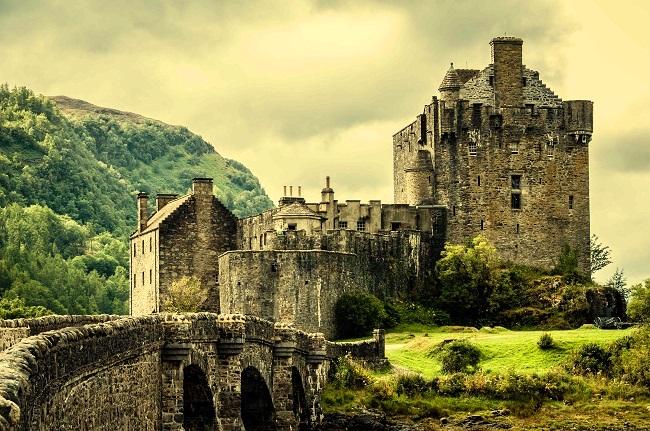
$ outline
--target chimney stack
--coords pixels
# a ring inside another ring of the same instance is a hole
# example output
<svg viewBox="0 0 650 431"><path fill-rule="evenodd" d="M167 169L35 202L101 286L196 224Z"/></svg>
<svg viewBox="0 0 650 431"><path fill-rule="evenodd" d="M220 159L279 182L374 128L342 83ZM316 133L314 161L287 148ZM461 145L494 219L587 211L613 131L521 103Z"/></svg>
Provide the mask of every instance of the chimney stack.
<svg viewBox="0 0 650 431"><path fill-rule="evenodd" d="M493 82L496 107L523 107L523 78L522 51L523 39L512 37L496 37L490 42L491 50L492 62L494 66L494 75Z"/></svg>
<svg viewBox="0 0 650 431"><path fill-rule="evenodd" d="M147 225L148 217L148 194L144 192L140 192L137 196L138 213L139 231L142 232L146 229Z"/></svg>
<svg viewBox="0 0 650 431"><path fill-rule="evenodd" d="M156 197L156 211L159 211L170 202L176 199L179 196L176 194L157 194Z"/></svg>
<svg viewBox="0 0 650 431"><path fill-rule="evenodd" d="M301 186L298 186L298 197L301 197Z"/></svg>
<svg viewBox="0 0 650 431"><path fill-rule="evenodd" d="M197 196L213 196L213 178L193 178L193 194Z"/></svg>

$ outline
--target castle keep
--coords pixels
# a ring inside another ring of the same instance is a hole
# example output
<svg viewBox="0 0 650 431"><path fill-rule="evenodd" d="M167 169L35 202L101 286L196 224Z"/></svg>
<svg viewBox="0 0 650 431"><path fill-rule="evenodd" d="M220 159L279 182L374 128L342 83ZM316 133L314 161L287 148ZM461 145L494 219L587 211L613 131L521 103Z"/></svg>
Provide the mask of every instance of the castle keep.
<svg viewBox="0 0 650 431"><path fill-rule="evenodd" d="M447 241L458 244L480 233L494 243L502 259L534 266L551 267L566 243L578 251L582 272L589 274L589 241L590 237L588 145L592 135L593 103L589 101L562 101L540 81L539 73L522 64L522 39L500 36L491 41L492 63L482 70L450 68L440 84L440 99L434 97L415 121L393 136L395 202L412 205L443 205L448 209Z"/></svg>
<svg viewBox="0 0 650 431"><path fill-rule="evenodd" d="M552 267L566 244L577 250L582 271L589 274L589 179L588 146L592 134L593 103L589 101L563 101L542 83L537 73L522 64L522 39L500 36L491 41L492 63L482 69L449 69L439 86L440 98L434 96L415 121L393 136L394 174L394 205L353 200L338 202L328 176L319 202L309 203L301 196L301 190L285 192L277 207L259 215L238 220L213 196L211 179L194 179L193 192L186 196L157 195L157 213L147 216L148 195L138 195L139 228L131 237L131 314L162 312L161 304L172 281L195 274L210 291L206 311L249 314L331 337L336 333L333 316L336 299L349 290L364 290L381 297L415 298L432 282L433 266L446 242L461 243L480 233L494 243L502 259L533 266Z"/></svg>

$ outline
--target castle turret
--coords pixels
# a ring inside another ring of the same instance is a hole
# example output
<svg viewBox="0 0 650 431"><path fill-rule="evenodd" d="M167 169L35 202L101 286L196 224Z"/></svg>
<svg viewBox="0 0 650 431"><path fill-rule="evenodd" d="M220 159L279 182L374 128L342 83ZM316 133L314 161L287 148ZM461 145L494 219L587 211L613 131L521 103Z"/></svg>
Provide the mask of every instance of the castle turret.
<svg viewBox="0 0 650 431"><path fill-rule="evenodd" d="M454 68L452 63L442 82L439 87L439 90L441 94L441 99L447 102L456 102L459 98L460 89L462 84L461 80L457 72Z"/></svg>
<svg viewBox="0 0 650 431"><path fill-rule="evenodd" d="M139 231L142 232L146 229L147 225L148 217L148 194L143 192L142 192L137 195L138 213Z"/></svg>
<svg viewBox="0 0 650 431"><path fill-rule="evenodd" d="M417 157L405 170L406 193L407 203L411 205L424 205L433 203L434 188L433 179L434 170L429 150L418 150Z"/></svg>
<svg viewBox="0 0 650 431"><path fill-rule="evenodd" d="M573 144L589 144L593 131L593 102L586 100L573 100L563 102L564 122L567 134Z"/></svg>
<svg viewBox="0 0 650 431"><path fill-rule="evenodd" d="M496 107L523 107L522 47L523 43L523 39L512 37L496 37L490 42L491 48L492 62L494 66L494 77L490 80L494 88L495 102Z"/></svg>

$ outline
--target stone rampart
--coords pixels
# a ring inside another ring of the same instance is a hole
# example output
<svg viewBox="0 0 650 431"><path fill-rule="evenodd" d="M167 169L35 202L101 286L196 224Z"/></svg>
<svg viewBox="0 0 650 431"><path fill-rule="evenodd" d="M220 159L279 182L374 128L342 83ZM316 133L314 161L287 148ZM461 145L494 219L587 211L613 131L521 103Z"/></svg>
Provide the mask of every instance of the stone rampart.
<svg viewBox="0 0 650 431"><path fill-rule="evenodd" d="M103 323L124 318L126 316L110 315L51 315L38 318L22 318L16 319L0 320L0 351L3 351L25 338L48 331L60 329L68 327L76 327L91 324Z"/></svg>
<svg viewBox="0 0 650 431"><path fill-rule="evenodd" d="M4 429L98 429L156 430L158 422L160 382L159 355L163 335L159 317L125 318L104 323L45 332L25 339L0 354L0 426Z"/></svg>

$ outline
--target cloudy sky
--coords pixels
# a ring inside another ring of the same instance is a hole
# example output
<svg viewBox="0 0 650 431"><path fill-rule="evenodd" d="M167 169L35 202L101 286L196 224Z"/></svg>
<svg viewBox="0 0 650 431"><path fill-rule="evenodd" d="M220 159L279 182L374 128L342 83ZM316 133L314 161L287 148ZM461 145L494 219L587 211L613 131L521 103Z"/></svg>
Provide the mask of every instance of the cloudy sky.
<svg viewBox="0 0 650 431"><path fill-rule="evenodd" d="M613 264L596 274L597 279L605 282L617 267L624 269L629 282L636 283L650 276L650 86L647 81L650 53L650 7L644 0L632 1L450 1L336 1L160 1L0 0L0 82L27 87L46 95L67 95L101 106L134 112L169 123L184 125L214 145L223 156L243 162L258 176L270 197L277 202L284 185L300 185L307 200L317 200L326 175L330 175L338 198L392 201L392 135L413 120L434 94L451 61L459 68L484 68L490 61L489 40L496 36L509 35L524 38L524 60L563 100L588 99L595 101L594 137L591 143L591 193L592 231L612 249Z"/></svg>

